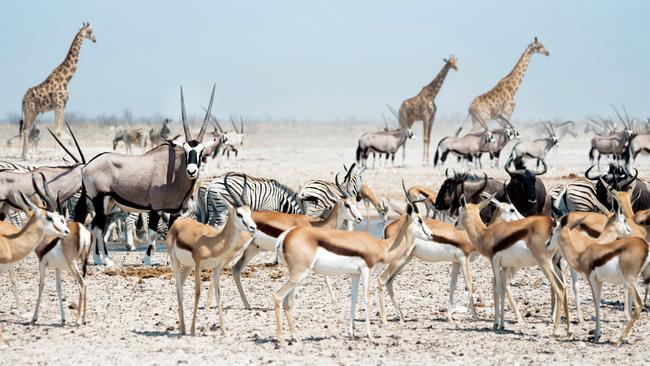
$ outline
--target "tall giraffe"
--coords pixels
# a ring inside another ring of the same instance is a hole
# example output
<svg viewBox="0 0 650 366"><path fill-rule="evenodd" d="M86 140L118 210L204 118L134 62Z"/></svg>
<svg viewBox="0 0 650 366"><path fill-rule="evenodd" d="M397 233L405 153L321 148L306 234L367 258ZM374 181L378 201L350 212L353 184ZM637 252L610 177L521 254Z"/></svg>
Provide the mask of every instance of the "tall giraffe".
<svg viewBox="0 0 650 366"><path fill-rule="evenodd" d="M490 120L495 120L505 128L511 128L510 119L516 104L514 97L522 81L530 60L533 54L538 53L549 56L549 52L537 38L535 37L533 42L527 46L519 60L510 73L498 82L496 86L487 92L476 97L472 102L469 108L469 113L472 119L472 129L477 130L488 124Z"/></svg>
<svg viewBox="0 0 650 366"><path fill-rule="evenodd" d="M453 55L447 59L443 59L445 64L435 78L427 85L415 96L404 101L401 106L399 112L399 123L401 128L411 128L416 121L423 121L423 142L424 146L423 161L424 166L429 160L429 150L431 129L433 125L437 108L434 100L441 88L450 68L458 70L456 57ZM405 157L405 145L402 150L403 161Z"/></svg>
<svg viewBox="0 0 650 366"><path fill-rule="evenodd" d="M84 39L89 39L94 43L96 40L93 34L92 27L89 23L83 23L80 29L75 36L67 54L63 62L52 71L45 81L38 85L28 89L24 96L22 102L23 122L20 132L23 138L22 153L21 158L25 160L29 142L28 140L31 129L38 115L53 110L55 111L55 130L58 135L60 133L64 117L64 111L68 98L67 84L73 76L76 70L81 46Z"/></svg>

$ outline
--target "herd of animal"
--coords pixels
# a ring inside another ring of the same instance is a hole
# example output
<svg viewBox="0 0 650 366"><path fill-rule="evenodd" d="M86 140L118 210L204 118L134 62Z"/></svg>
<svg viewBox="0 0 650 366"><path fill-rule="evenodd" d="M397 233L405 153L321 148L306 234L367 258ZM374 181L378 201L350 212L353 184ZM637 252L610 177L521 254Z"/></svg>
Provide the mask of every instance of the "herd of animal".
<svg viewBox="0 0 650 366"><path fill-rule="evenodd" d="M79 287L76 323L85 323L87 266L91 260L96 265L113 265L106 243L116 236L132 250L141 225L147 248L143 262L150 265L157 241L162 235L176 285L180 333L186 334L183 291L185 280L194 271L195 287L190 334L195 335L198 306L201 296L201 270L213 270L209 289L216 291L221 334L227 334L220 293L220 271L232 263L233 277L245 309L251 308L241 282L241 272L260 251L272 252L278 263L288 269L287 281L268 299L273 301L279 346L285 346L283 313L294 341L301 341L292 314L297 289L312 272L322 275L332 297L329 276L350 275L352 293L348 334L353 337L359 285L365 307L365 333L372 339L369 303L372 275L379 275L378 286L381 321L387 323L383 292L385 287L400 319L404 319L392 283L414 257L426 262L448 262L452 267L447 315L451 320L458 274L463 275L472 317L477 319L472 278L472 262L481 255L488 260L493 272L494 329L504 329L506 297L519 323L524 321L508 287L517 269L538 266L550 285L554 336L563 318L569 333L571 324L565 275L570 269L578 321L582 320L579 296L575 285L578 272L584 275L592 289L596 318L595 343L601 337L600 312L602 283L612 283L624 285L626 324L616 344L621 345L645 307L636 281L650 282L649 228L650 222L650 183L640 179L629 158L643 133L634 130L632 120L619 116L626 129L620 132L611 121L591 124L598 134L592 148L604 155L613 155L606 172L594 173L595 163L585 171L585 177L547 188L542 179L547 170L546 155L564 134L575 134L573 122L541 125L549 137L516 144L503 167L510 178L506 182L488 175L447 169L438 191L422 185L407 187L402 180L404 200L393 201L377 195L363 179L369 153L394 155L413 134L409 128L416 120L424 121L424 161L428 160L428 144L436 108L433 102L449 69L457 70L457 59L451 56L438 76L415 97L404 101L398 114L401 130L363 135L358 144L357 162L337 173L332 180L308 180L295 190L274 179L256 177L238 171L202 178L206 157L218 157L218 151L233 151L244 142L244 124L232 122L235 132L225 131L212 115L215 85L198 134L189 128L182 86L180 92L183 134L172 137L169 121L146 132L125 129L115 130L113 147L122 140L130 154L105 152L87 160L70 125L66 125L77 154L61 141L62 130L48 131L73 162L59 166L38 166L0 161L0 271L9 273L17 308L20 304L13 266L35 251L40 269L38 299L32 321L37 322L48 267L54 268L62 323L66 322L60 271L69 271ZM498 160L502 147L521 136L509 121L515 104L513 98L533 53L550 54L535 37L511 73L491 91L474 99L469 109L476 130L464 136L444 138L437 147L435 165L450 153L478 165L483 152ZM23 104L23 158L37 114L45 111L43 101L56 106L57 125L67 98L66 83L74 72L82 39L95 41L90 24L84 23L74 40L67 59L55 70L55 76L27 92ZM358 200L374 208L383 221L392 210L398 218L385 224L381 239L354 227L365 219L357 207ZM132 154L131 145L149 141L151 148L141 154ZM487 127L490 120L498 121L502 128L493 131ZM207 125L212 119L214 130L208 137ZM535 162L534 170L526 165Z"/></svg>

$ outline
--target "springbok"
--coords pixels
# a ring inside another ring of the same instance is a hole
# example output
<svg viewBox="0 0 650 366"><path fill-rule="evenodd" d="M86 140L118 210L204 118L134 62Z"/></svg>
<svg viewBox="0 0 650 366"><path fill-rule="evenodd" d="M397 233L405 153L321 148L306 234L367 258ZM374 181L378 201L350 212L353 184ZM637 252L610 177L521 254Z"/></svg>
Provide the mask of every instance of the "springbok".
<svg viewBox="0 0 650 366"><path fill-rule="evenodd" d="M508 278L507 272L517 268L530 267L537 265L549 281L553 292L558 300L559 310L555 312L553 335L555 335L560 322L560 310L564 307L567 322L569 322L569 315L564 294L564 284L555 272L552 259L556 251L548 247L553 227L552 219L547 216L533 216L512 222L500 222L487 227L480 218L480 211L490 203L491 197L477 204L466 203L464 196L461 196L461 206L456 224L457 228L464 228L473 244L481 254L489 259L495 276L493 281L495 302L494 329L504 329L504 306L505 282Z"/></svg>
<svg viewBox="0 0 650 366"><path fill-rule="evenodd" d="M246 309L250 309L250 305L243 291L241 283L241 273L249 261L261 251L277 251L276 244L278 236L283 232L296 226L303 226L327 229L345 229L345 221L353 221L357 223L362 223L363 217L357 209L354 200L349 194L345 193L344 197L336 204L326 219L319 221L315 221L309 216L298 214L289 214L271 211L259 211L253 212L252 217L257 226L257 230L252 241L248 245L240 258L232 267L233 277L243 303ZM327 286L334 303L334 300L330 284L325 276ZM336 175L336 185L341 186Z"/></svg>
<svg viewBox="0 0 650 366"><path fill-rule="evenodd" d="M242 238L241 234L245 232L252 233L256 232L256 225L251 216L246 189L241 196L236 196L235 207L228 205L229 215L225 226L220 230L208 225L200 223L188 218L180 218L172 224L166 238L166 247L170 257L177 290L180 334L186 334L183 305L183 290L184 282L194 269L195 283L195 294L193 312L190 334L195 336L195 327L197 311L201 292L201 272L205 269L212 269L212 281L216 290L215 295L217 301L221 333L225 336L227 332L223 315L222 302L219 283L220 272L233 258L237 251ZM228 188L227 176L225 184Z"/></svg>
<svg viewBox="0 0 650 366"><path fill-rule="evenodd" d="M433 235L418 212L414 203L409 201L404 214L400 217L396 236L391 239L378 239L365 232L332 230L300 226L287 230L279 236L277 241L279 257L289 268L289 279L273 296L278 339L280 346L287 346L284 336L281 308L282 305L293 338L298 344L300 341L291 311L294 302L297 286L312 272L326 275L343 274L351 274L352 291L349 330L349 335L354 338L354 321L359 281L363 282L363 295L365 306L365 324L368 337L373 340L368 319L370 311L368 303L370 274L380 267L402 256L412 245L416 238L432 240Z"/></svg>
<svg viewBox="0 0 650 366"><path fill-rule="evenodd" d="M643 307L643 303L636 286L636 281L640 274L646 283L650 278L650 269L648 265L650 261L648 244L644 239L633 237L616 240L605 244L601 244L574 232L574 226L568 226L566 216L560 221L560 226L554 230L559 231L554 246L558 247L570 267L582 273L590 284L593 296L596 315L596 327L593 339L594 343L598 342L601 335L600 317L601 295L602 282L622 283L631 294L634 305L634 311L627 323L616 345L620 346L636 321L640 316Z"/></svg>
<svg viewBox="0 0 650 366"><path fill-rule="evenodd" d="M126 155L111 153L100 154L87 163L82 170L82 191L88 194L96 213L91 223L91 229L100 232L95 234L99 243L104 244L104 231L106 227L106 216L115 204L127 212L149 211L149 229L147 233L152 240L149 245L144 260L145 264L151 264L151 253L155 248L155 237L161 211L170 213L170 226L186 206L198 178L204 149L218 142L214 140L206 144L202 142L210 115L216 84L212 89L209 106L199 133L195 139L192 138L186 115L183 92L181 87L181 112L186 142L169 141L141 155ZM81 199L75 210L75 221L83 222L81 218L85 218L87 209L86 200Z"/></svg>
<svg viewBox="0 0 650 366"><path fill-rule="evenodd" d="M81 318L85 325L86 311L86 266L93 242L93 238L90 232L83 224L76 222L69 222L67 226L69 230L69 235L62 238L58 236L45 236L42 242L34 249L39 261L39 286L37 302L31 323L37 322L39 318L39 311L48 267L55 267L56 287L61 315L61 324L66 322L61 279L61 270L68 270L76 282L79 290L79 299L77 309L76 321L78 325ZM43 180L44 192L39 194L45 203L47 212L63 212L60 202L54 200L43 174L40 175ZM78 265L80 261L82 268L82 273L79 272Z"/></svg>
<svg viewBox="0 0 650 366"><path fill-rule="evenodd" d="M366 215L368 218L368 224L370 214L369 210L369 206L372 205L375 209L381 220L385 222L387 214L389 210L387 198L378 198L368 184L362 183L359 191L359 195L364 204L366 208Z"/></svg>
<svg viewBox="0 0 650 366"><path fill-rule="evenodd" d="M26 257L43 241L44 237L50 235L60 237L65 237L69 235L70 231L66 225L65 218L58 213L44 210L37 207L24 193L19 191L19 194L21 198L20 209L26 212L31 212L24 226L20 229L5 221L0 221L0 272L8 272L11 280L14 294L19 312L20 312L20 303L15 280L14 265ZM47 199L44 194L38 187L35 193L43 200ZM36 186L35 175L32 175L32 184Z"/></svg>

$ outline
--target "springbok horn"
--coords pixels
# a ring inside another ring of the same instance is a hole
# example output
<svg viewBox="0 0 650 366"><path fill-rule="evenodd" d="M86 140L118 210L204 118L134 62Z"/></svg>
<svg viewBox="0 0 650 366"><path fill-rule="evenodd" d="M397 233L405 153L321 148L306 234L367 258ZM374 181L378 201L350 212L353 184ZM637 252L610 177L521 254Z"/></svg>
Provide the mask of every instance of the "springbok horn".
<svg viewBox="0 0 650 366"><path fill-rule="evenodd" d="M56 203L54 197L49 189L49 185L44 174L42 172L38 172L41 177L43 184L43 193L45 194L45 198L47 199L48 204L52 206L52 210L56 209L55 204Z"/></svg>
<svg viewBox="0 0 650 366"><path fill-rule="evenodd" d="M188 125L186 112L185 107L183 89L181 85L180 89L181 97L181 117L185 136L185 140L188 141L192 140L191 132L189 127Z"/></svg>
<svg viewBox="0 0 650 366"><path fill-rule="evenodd" d="M204 120L198 136L197 139L198 142L202 142L206 129L208 121L209 121L211 115L211 111L213 104L214 96L216 87L216 83L215 83L212 90L210 100L208 107L208 109L204 118Z"/></svg>
<svg viewBox="0 0 650 366"><path fill-rule="evenodd" d="M32 174L32 184L34 188L36 193L46 205L46 210L48 211L52 211L54 210L53 203L48 193L43 191L39 186L37 183L36 178L36 174ZM40 174L42 179L43 179L43 187L46 187L46 181L44 176L43 173L38 173Z"/></svg>
<svg viewBox="0 0 650 366"><path fill-rule="evenodd" d="M493 200L494 195L492 193L489 197L479 202L478 206L479 210L483 210L485 208L490 205L492 198Z"/></svg>
<svg viewBox="0 0 650 366"><path fill-rule="evenodd" d="M32 210L35 214L39 214L38 213L39 208L21 191L19 191L19 195L21 198L23 202L19 205L23 211L28 212L28 210ZM18 203L17 199L16 202Z"/></svg>
<svg viewBox="0 0 650 366"><path fill-rule="evenodd" d="M340 185L339 178L340 172L338 172L335 177L335 182L337 187L342 193L345 198L349 197L349 192L348 194L347 190L343 189L341 183Z"/></svg>
<svg viewBox="0 0 650 366"><path fill-rule="evenodd" d="M242 191L242 198L241 196L242 201L246 206L250 206L249 193L248 195L249 189L247 181L247 175L244 175L244 179Z"/></svg>
<svg viewBox="0 0 650 366"><path fill-rule="evenodd" d="M52 136L53 136L56 141L66 152L74 161L77 164L81 163L79 161L67 148L58 138L51 130L48 126L47 129Z"/></svg>
<svg viewBox="0 0 650 366"><path fill-rule="evenodd" d="M77 149L79 153L83 164L86 164L86 160L84 155L77 140L75 135L71 129L71 128L67 121L64 121L69 131Z"/></svg>

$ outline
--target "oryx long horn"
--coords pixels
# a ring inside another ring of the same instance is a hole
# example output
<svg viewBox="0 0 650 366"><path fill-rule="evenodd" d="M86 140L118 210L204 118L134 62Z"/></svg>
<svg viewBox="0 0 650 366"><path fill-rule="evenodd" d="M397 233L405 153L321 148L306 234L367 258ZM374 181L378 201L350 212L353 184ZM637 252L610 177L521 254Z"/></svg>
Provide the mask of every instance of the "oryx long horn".
<svg viewBox="0 0 650 366"><path fill-rule="evenodd" d="M51 130L48 126L47 129L49 132L60 146L64 149L69 156L73 159L75 163L79 164L80 163L79 161L67 148L58 138Z"/></svg>
<svg viewBox="0 0 650 366"><path fill-rule="evenodd" d="M229 116L230 121L232 126L236 133L239 133L239 131L236 125L232 116Z"/></svg>
<svg viewBox="0 0 650 366"><path fill-rule="evenodd" d="M189 127L188 125L186 111L185 107L183 89L181 85L180 89L181 99L181 117L185 136L185 140L188 141L192 140L191 132Z"/></svg>
<svg viewBox="0 0 650 366"><path fill-rule="evenodd" d="M216 88L216 82L213 86L209 103L203 123L196 141L202 142L207 126L207 124L209 120L211 115L211 111L213 104L214 96Z"/></svg>
<svg viewBox="0 0 650 366"><path fill-rule="evenodd" d="M82 151L76 138L76 137L67 121L64 121L69 131L77 149L79 153L83 164L86 164L86 160L84 155Z"/></svg>
<svg viewBox="0 0 650 366"><path fill-rule="evenodd" d="M619 119L627 130L628 127L627 124L623 119L621 115L615 106L612 103L612 107L616 113Z"/></svg>
<svg viewBox="0 0 650 366"><path fill-rule="evenodd" d="M240 115L240 134L244 134L244 119L242 115Z"/></svg>

